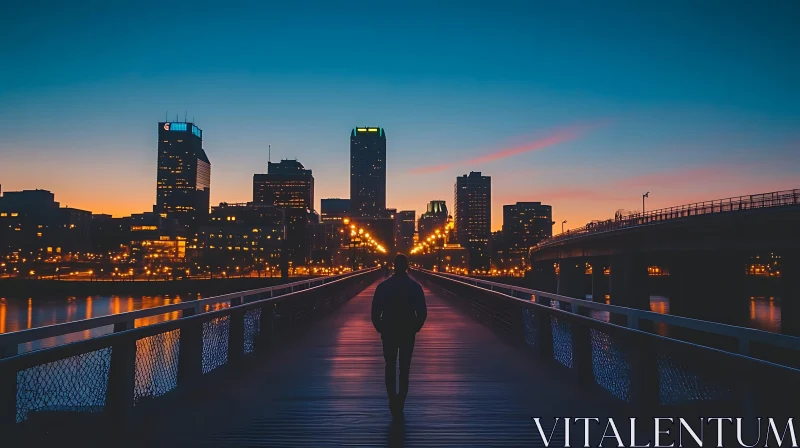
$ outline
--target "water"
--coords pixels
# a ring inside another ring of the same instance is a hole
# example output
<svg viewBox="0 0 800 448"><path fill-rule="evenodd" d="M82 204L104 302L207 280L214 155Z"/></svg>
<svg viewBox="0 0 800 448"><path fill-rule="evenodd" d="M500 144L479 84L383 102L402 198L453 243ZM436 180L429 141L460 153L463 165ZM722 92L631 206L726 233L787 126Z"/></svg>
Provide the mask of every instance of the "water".
<svg viewBox="0 0 800 448"><path fill-rule="evenodd" d="M85 319L178 303L184 300L199 298L200 297L162 296L100 296L53 298L36 298L22 299L0 298L0 333L5 333ZM109 333L113 330L112 325L32 342L20 346L18 351L22 352L55 346ZM134 322L137 327L179 318L178 311L166 314L139 319Z"/></svg>
<svg viewBox="0 0 800 448"><path fill-rule="evenodd" d="M760 330L777 333L782 333L781 309L780 298L768 296L751 296L749 299L749 314L746 321L748 327ZM650 311L662 314L670 314L670 300L668 296L662 295L650 295ZM607 311L592 310L591 315L593 318L607 322L611 321ZM662 324L657 324L655 331L660 334L666 335L666 325ZM592 295L587 295L586 298L591 300ZM610 303L607 295L605 303Z"/></svg>

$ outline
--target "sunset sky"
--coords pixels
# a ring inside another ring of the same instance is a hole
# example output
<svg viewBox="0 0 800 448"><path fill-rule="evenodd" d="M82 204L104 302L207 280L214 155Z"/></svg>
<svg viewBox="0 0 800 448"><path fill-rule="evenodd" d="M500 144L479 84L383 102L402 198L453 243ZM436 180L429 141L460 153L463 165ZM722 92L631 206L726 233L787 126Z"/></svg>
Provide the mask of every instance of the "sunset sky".
<svg viewBox="0 0 800 448"><path fill-rule="evenodd" d="M544 2L524 1L358 2L197 2L4 2L0 9L0 181L3 191L40 188L53 191L60 204L120 216L151 210L155 201L157 122L186 115L203 129L205 149L212 163L211 203L251 201L253 173L266 172L267 145L272 144L272 159L295 158L315 173L316 199L349 196L349 134L355 126L383 126L387 137L388 206L421 213L430 199L444 199L452 209L454 178L474 170L492 176L493 230L502 227L502 204L537 200L553 206L554 221L568 220L567 229L612 216L617 209L641 210L641 195L649 190L648 209L738 195L800 188L800 1L709 1Z"/></svg>

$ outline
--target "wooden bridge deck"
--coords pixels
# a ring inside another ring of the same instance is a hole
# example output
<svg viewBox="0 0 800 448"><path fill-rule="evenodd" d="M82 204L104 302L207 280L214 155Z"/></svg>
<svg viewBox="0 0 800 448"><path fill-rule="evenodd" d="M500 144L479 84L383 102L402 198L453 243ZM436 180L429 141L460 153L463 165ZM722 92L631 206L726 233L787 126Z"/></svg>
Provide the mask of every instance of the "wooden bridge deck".
<svg viewBox="0 0 800 448"><path fill-rule="evenodd" d="M157 411L138 417L131 433L114 435L116 447L122 438L131 446L286 446L309 447L334 446L543 446L531 416L544 417L549 430L553 417L599 417L623 414L602 394L579 389L573 381L551 365L542 365L531 353L513 345L426 288L429 318L418 337L411 366L411 383L403 425L391 424L383 380L383 360L379 337L371 325L369 311L375 283L302 335L284 342L259 359L250 361L242 373L219 375L207 393L165 397Z"/></svg>

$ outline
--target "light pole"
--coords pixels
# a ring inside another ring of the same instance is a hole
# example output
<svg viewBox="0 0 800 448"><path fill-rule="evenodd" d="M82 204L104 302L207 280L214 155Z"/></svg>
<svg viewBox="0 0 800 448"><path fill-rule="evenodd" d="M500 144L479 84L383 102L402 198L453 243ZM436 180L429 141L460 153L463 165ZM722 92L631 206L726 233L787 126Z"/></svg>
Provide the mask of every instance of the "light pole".
<svg viewBox="0 0 800 448"><path fill-rule="evenodd" d="M643 205L642 210L642 214L644 217L645 209L645 198L648 198L649 196L649 191L642 195L642 201Z"/></svg>
<svg viewBox="0 0 800 448"><path fill-rule="evenodd" d="M562 233L564 233L564 224L567 223L567 220L563 220L565 221L562 221Z"/></svg>

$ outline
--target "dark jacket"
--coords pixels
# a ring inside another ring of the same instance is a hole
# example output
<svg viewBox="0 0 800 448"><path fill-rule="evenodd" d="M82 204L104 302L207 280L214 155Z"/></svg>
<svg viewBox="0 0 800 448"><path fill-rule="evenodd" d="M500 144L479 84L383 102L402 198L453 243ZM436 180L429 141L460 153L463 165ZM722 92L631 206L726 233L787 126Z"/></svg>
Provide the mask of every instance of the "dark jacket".
<svg viewBox="0 0 800 448"><path fill-rule="evenodd" d="M384 337L389 336L413 334L420 331L427 317L427 308L422 287L406 274L395 274L378 285L373 299L371 315L373 324L377 331Z"/></svg>

